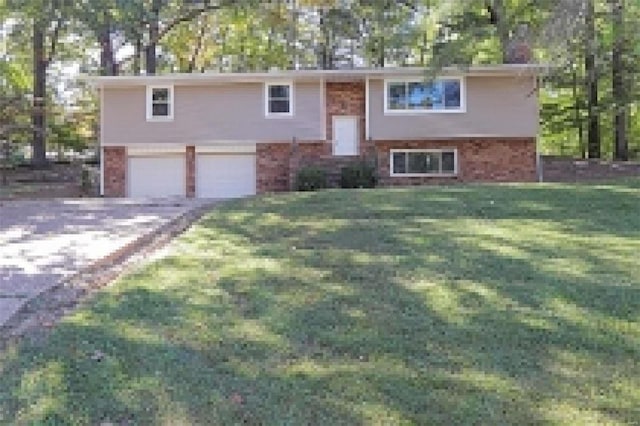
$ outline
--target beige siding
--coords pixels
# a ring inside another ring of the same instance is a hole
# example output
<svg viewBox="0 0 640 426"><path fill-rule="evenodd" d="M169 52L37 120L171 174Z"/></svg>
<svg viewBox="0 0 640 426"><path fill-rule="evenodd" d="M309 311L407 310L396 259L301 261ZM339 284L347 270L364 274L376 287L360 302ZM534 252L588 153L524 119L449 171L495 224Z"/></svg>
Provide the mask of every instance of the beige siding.
<svg viewBox="0 0 640 426"><path fill-rule="evenodd" d="M384 115L384 80L374 80L370 81L370 137L375 140L422 139L453 137L535 137L538 132L538 123L539 119L537 98L534 89L534 78L530 76L524 77L466 77L466 113L420 113L409 115L401 115L397 113L390 115Z"/></svg>
<svg viewBox="0 0 640 426"><path fill-rule="evenodd" d="M218 141L270 141L279 140L286 141L295 137L301 140L320 140L324 137L321 98L321 87L319 83L295 83L294 116L286 118L265 118L264 84L257 83L199 86L174 86L175 106L174 120L169 122L146 122L146 87L117 88L108 88L103 91L103 144L107 145L172 143L201 144Z"/></svg>

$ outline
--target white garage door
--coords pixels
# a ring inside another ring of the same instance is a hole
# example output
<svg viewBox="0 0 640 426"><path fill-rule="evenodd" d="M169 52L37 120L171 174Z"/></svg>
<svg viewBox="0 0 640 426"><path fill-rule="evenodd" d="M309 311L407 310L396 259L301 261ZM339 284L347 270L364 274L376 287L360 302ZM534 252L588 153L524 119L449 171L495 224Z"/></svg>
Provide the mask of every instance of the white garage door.
<svg viewBox="0 0 640 426"><path fill-rule="evenodd" d="M196 196L200 198L236 198L256 194L256 158L254 154L198 154L196 158Z"/></svg>
<svg viewBox="0 0 640 426"><path fill-rule="evenodd" d="M166 155L162 156L128 157L128 183L129 189L128 193L129 197L185 197L186 193L186 163L184 155Z"/></svg>

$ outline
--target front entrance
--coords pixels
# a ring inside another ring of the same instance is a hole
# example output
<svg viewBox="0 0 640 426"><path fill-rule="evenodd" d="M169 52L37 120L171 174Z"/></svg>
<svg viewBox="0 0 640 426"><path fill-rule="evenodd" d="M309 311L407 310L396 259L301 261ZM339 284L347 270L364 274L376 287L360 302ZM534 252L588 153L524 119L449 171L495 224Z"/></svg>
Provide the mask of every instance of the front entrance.
<svg viewBox="0 0 640 426"><path fill-rule="evenodd" d="M358 155L358 141L359 137L358 130L358 117L352 116L333 116L333 134L334 138L333 145L333 154L337 156L349 156Z"/></svg>

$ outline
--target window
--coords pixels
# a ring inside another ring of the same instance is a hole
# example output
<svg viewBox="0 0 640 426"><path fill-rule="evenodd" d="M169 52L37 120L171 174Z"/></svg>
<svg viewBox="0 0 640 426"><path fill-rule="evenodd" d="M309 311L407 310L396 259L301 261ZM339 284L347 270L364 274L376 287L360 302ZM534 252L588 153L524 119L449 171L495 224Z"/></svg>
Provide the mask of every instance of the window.
<svg viewBox="0 0 640 426"><path fill-rule="evenodd" d="M292 83L277 83L275 84L266 84L266 115L270 117L287 116L293 116L293 111L292 99L293 97L293 87Z"/></svg>
<svg viewBox="0 0 640 426"><path fill-rule="evenodd" d="M391 176L419 176L442 175L457 175L457 152L454 148L450 150L391 150Z"/></svg>
<svg viewBox="0 0 640 426"><path fill-rule="evenodd" d="M463 80L460 78L448 78L446 79L439 79L431 82L417 81L386 81L385 104L385 113L404 112L464 112L463 93Z"/></svg>
<svg viewBox="0 0 640 426"><path fill-rule="evenodd" d="M173 93L173 87L169 86L149 86L147 89L147 121L168 121L173 119L174 110Z"/></svg>

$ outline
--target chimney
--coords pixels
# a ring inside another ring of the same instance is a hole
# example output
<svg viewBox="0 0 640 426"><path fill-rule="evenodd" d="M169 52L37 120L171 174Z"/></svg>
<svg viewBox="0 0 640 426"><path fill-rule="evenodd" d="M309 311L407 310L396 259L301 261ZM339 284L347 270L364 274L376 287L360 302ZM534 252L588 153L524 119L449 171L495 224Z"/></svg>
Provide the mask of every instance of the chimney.
<svg viewBox="0 0 640 426"><path fill-rule="evenodd" d="M529 41L529 30L527 24L519 24L511 38L507 47L506 52L505 63L510 64L526 64L531 62L532 58L532 50Z"/></svg>

